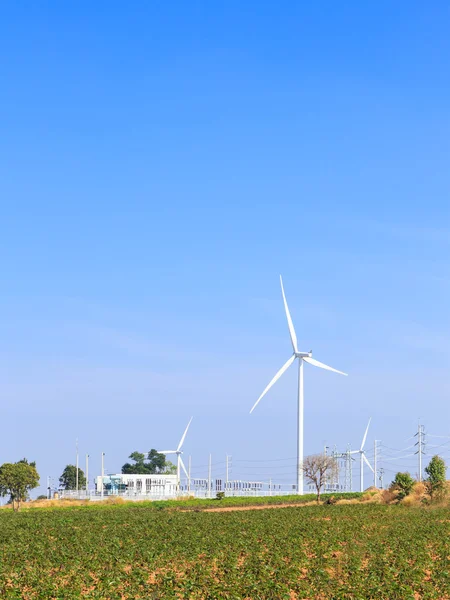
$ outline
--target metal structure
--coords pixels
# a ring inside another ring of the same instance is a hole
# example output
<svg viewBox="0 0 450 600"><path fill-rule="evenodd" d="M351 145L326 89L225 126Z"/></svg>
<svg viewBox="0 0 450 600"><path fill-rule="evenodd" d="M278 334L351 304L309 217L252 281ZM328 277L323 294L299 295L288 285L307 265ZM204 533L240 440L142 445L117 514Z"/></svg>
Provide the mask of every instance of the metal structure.
<svg viewBox="0 0 450 600"><path fill-rule="evenodd" d="M303 469L304 447L304 396L303 373L303 366L305 362L317 367L344 375L348 375L312 358L312 351L304 352L298 350L298 345L297 338L289 310L285 294L281 274L280 281L283 299L293 351L292 355L276 374L264 390L250 411L251 414L260 401L270 389L289 367L298 359L298 387L297 420L297 467L296 471L297 491L298 494L303 494Z"/></svg>
<svg viewBox="0 0 450 600"><path fill-rule="evenodd" d="M422 466L422 456L424 453L425 439L425 435L424 426L419 423L418 426L418 430L414 437L418 437L418 441L414 445L418 447L418 450L414 453L418 455L418 480L422 482L422 475L423 471Z"/></svg>
<svg viewBox="0 0 450 600"><path fill-rule="evenodd" d="M78 493L79 485L79 457L78 442L78 438L76 438L76 490Z"/></svg>

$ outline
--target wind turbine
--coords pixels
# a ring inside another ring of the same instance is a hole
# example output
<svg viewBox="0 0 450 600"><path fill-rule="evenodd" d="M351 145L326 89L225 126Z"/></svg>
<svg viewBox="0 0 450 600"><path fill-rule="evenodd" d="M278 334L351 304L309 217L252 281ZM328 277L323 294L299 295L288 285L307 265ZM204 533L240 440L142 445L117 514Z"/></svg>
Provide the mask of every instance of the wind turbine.
<svg viewBox="0 0 450 600"><path fill-rule="evenodd" d="M298 342L286 299L281 274L280 281L283 299L293 351L292 355L276 374L264 390L250 411L251 414L260 401L270 389L289 367L298 359L299 370L298 375L298 403L297 426L297 494L303 494L303 458L304 436L304 406L303 371L303 363L306 362L314 366L318 367L344 375L348 375L312 358L312 351L308 352L302 352L298 350Z"/></svg>
<svg viewBox="0 0 450 600"><path fill-rule="evenodd" d="M180 466L188 478L189 480L189 475L183 462L181 456L183 452L181 450L187 433L193 417L192 416L185 430L176 450L170 450L158 451L159 453L164 454L177 454L177 489L179 489L180 483L180 477L181 471Z"/></svg>
<svg viewBox="0 0 450 600"><path fill-rule="evenodd" d="M371 420L370 416L368 424L363 437L360 449L358 450L351 451L350 454L360 454L360 491L363 492L364 490L363 474L364 466L364 461L368 466L373 473L374 470L367 458L364 451L364 447L366 440Z"/></svg>

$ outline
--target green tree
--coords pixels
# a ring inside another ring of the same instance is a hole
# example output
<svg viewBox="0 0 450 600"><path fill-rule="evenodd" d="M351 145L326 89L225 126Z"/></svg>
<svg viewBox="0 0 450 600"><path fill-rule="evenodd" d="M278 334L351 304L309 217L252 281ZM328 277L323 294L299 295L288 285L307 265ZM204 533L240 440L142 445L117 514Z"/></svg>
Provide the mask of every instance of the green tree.
<svg viewBox="0 0 450 600"><path fill-rule="evenodd" d="M425 485L431 500L434 499L444 493L446 480L446 468L445 461L437 455L433 456L425 470L428 476L428 477L425 481Z"/></svg>
<svg viewBox="0 0 450 600"><path fill-rule="evenodd" d="M397 497L399 501L401 500L410 494L413 488L415 481L408 472L398 472L395 477L395 478L390 487L390 491L397 491Z"/></svg>
<svg viewBox="0 0 450 600"><path fill-rule="evenodd" d="M136 451L131 453L129 457L134 463L125 463L122 467L122 474L154 474L172 472L174 466L176 471L176 467L169 461L167 461L165 455L157 452L155 449L151 449L146 456L142 453Z"/></svg>
<svg viewBox="0 0 450 600"><path fill-rule="evenodd" d="M176 474L177 472L177 466L170 461L168 460L166 460L164 469L163 473L166 474Z"/></svg>
<svg viewBox="0 0 450 600"><path fill-rule="evenodd" d="M23 459L16 463L4 463L0 468L0 495L4 496L9 494L13 510L17 512L20 508L20 504L28 498L30 490L36 488L39 484L40 477L36 469L35 463L28 463L27 459Z"/></svg>
<svg viewBox="0 0 450 600"><path fill-rule="evenodd" d="M75 465L67 465L64 470L59 480L60 486L66 490L76 490L76 476L77 470ZM83 489L86 485L86 479L84 473L82 469L78 468L78 490Z"/></svg>

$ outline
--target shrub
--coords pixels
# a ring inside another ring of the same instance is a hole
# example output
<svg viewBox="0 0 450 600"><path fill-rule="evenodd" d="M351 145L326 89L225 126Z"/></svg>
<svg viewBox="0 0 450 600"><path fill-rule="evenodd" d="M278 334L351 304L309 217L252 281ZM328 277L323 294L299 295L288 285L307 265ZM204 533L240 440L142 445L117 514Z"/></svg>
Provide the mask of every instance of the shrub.
<svg viewBox="0 0 450 600"><path fill-rule="evenodd" d="M223 492L217 492L216 495L216 500L223 500L225 496L225 492L221 491Z"/></svg>
<svg viewBox="0 0 450 600"><path fill-rule="evenodd" d="M413 489L415 482L414 480L408 472L398 472L395 477L395 478L390 487L390 491L398 493L396 495L399 502L409 495Z"/></svg>

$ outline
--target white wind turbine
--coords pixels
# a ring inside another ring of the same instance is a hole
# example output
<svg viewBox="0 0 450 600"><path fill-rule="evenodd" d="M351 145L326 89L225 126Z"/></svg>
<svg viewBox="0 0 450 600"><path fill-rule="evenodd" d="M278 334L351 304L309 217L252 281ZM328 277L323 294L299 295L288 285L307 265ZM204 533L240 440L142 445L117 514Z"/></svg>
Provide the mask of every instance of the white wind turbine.
<svg viewBox="0 0 450 600"><path fill-rule="evenodd" d="M177 454L177 489L180 485L180 481L181 469L182 468L188 479L189 476L185 466L182 460L181 456L183 452L181 450L187 433L193 417L192 416L188 424L180 441L176 450L170 450L158 451L159 453L164 454Z"/></svg>
<svg viewBox="0 0 450 600"><path fill-rule="evenodd" d="M344 375L346 374L322 363L312 358L312 351L308 352L302 352L298 350L297 339L293 324L286 299L281 274L280 276L281 288L287 320L293 351L292 355L276 374L264 390L250 411L251 414L260 401L270 389L283 374L293 363L295 359L299 359L298 390L297 441L297 494L303 494L303 457L304 435L304 401L303 378L303 363L306 362L312 365Z"/></svg>
<svg viewBox="0 0 450 600"><path fill-rule="evenodd" d="M364 447L366 440L371 420L370 416L362 441L360 449L358 450L351 451L350 454L360 454L360 491L363 492L364 490L364 483L363 479L364 461L373 473L374 471L365 454Z"/></svg>

